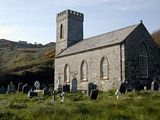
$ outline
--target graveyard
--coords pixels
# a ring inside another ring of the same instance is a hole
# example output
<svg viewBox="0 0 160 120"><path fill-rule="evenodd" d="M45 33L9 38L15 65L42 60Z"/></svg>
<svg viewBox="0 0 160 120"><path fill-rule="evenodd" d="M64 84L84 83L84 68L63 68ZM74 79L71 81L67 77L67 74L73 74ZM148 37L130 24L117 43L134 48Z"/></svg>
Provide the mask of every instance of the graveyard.
<svg viewBox="0 0 160 120"><path fill-rule="evenodd" d="M73 93L64 93L64 98L62 103L62 98L61 93L56 93L54 97L50 95L43 95L42 93L38 93L38 95L34 97L29 98L27 94L17 91L5 94L0 94L0 120L94 120L132 120L160 120L160 93L157 91L148 91L130 92L120 95L118 100L115 95L115 90L112 90L108 92L99 92L98 96L96 100L91 100L91 98L81 92Z"/></svg>

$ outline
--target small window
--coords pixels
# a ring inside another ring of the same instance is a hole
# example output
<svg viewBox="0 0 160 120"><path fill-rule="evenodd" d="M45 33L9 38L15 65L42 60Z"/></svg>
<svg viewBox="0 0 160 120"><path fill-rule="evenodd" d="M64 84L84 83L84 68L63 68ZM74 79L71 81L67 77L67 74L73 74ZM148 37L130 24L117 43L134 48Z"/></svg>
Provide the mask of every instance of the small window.
<svg viewBox="0 0 160 120"><path fill-rule="evenodd" d="M60 30L60 39L63 39L64 37L64 28L62 24L61 23Z"/></svg>
<svg viewBox="0 0 160 120"><path fill-rule="evenodd" d="M86 81L87 79L87 64L84 60L81 65L81 79L82 81Z"/></svg>
<svg viewBox="0 0 160 120"><path fill-rule="evenodd" d="M109 77L109 73L108 60L106 58L102 58L100 66L100 69L101 79L108 79Z"/></svg>
<svg viewBox="0 0 160 120"><path fill-rule="evenodd" d="M148 53L146 48L144 44L142 44L139 49L139 67L140 77L143 78L148 78Z"/></svg>
<svg viewBox="0 0 160 120"><path fill-rule="evenodd" d="M70 82L69 77L70 77L70 73L69 66L68 63L65 67L64 72L64 82Z"/></svg>

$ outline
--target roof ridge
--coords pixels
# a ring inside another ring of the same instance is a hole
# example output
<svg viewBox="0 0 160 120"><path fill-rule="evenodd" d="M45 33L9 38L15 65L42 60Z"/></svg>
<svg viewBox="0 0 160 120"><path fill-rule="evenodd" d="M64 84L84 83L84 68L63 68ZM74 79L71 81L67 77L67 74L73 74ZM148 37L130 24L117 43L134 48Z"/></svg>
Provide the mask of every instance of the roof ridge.
<svg viewBox="0 0 160 120"><path fill-rule="evenodd" d="M106 34L109 34L109 33L116 32L116 31L120 31L120 30L126 29L134 26L138 26L139 24L130 25L131 26L123 27L124 28L116 29L116 30L113 30L109 32L103 33L102 34L96 35L92 37L89 37L82 40L86 40L91 38L95 38L96 37L102 36ZM140 23L141 24L141 23ZM80 42L81 42L81 41Z"/></svg>
<svg viewBox="0 0 160 120"><path fill-rule="evenodd" d="M65 51L69 49L73 48L80 44L83 44L83 41L85 44L87 40L88 41L91 39L97 39L101 37L106 36L112 33L113 31L113 33L116 32L114 33L119 32L123 30L124 30L124 31L128 29L131 29L132 31L131 30L129 34L128 32L128 35L135 30L141 23L140 24L136 24L132 25L122 28L108 32L98 35L84 39L82 39L82 40L67 48L61 53L60 53L57 57L62 55L62 57L64 53L65 55ZM124 37L123 39L125 39Z"/></svg>

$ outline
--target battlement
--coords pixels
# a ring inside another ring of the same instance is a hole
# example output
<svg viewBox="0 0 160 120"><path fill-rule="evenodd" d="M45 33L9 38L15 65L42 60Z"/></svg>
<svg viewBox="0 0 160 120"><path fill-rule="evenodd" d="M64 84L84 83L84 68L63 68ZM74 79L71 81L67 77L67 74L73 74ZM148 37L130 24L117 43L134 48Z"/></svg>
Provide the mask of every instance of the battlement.
<svg viewBox="0 0 160 120"><path fill-rule="evenodd" d="M78 12L71 10L67 9L67 10L61 12L57 14L57 20L62 20L66 18L69 18L78 20L83 21L84 20L84 16L83 13Z"/></svg>

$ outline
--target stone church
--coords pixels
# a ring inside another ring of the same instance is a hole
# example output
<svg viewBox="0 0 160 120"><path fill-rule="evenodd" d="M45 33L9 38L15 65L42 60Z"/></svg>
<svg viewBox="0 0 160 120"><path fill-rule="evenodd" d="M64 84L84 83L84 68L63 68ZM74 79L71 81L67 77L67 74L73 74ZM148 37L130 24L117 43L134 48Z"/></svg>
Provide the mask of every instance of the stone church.
<svg viewBox="0 0 160 120"><path fill-rule="evenodd" d="M143 88L145 85L149 89L154 77L159 74L159 66L160 60L159 55L159 49L157 45L154 41L142 22L138 24L133 25L120 29L110 32L89 38L85 39L83 37L83 26L84 16L82 13L70 10L65 10L65 11L58 13L56 18L57 22L57 30L56 47L55 70L55 81L54 86L56 91L59 85L66 85L66 84L70 86L70 90L74 89L81 90L87 90L88 84L93 83L97 85L99 89L103 91L107 91L111 89L117 89L121 83L126 83L127 89L131 89L130 90ZM93 27L94 30L94 24Z"/></svg>

